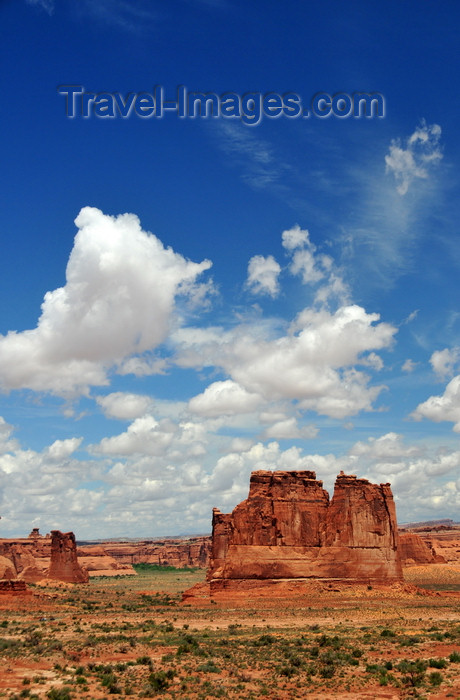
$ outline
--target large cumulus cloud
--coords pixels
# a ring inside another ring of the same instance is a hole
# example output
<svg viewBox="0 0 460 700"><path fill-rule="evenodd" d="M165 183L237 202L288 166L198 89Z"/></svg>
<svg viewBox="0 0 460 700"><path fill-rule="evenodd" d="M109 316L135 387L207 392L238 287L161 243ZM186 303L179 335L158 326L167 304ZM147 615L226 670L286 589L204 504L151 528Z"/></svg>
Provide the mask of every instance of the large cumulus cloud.
<svg viewBox="0 0 460 700"><path fill-rule="evenodd" d="M319 310L308 308L301 312L286 334L273 338L267 337L268 330L260 327L242 326L227 332L222 329L181 329L173 336L178 349L177 363L185 367L213 365L220 367L230 376L232 395L239 398L241 404L247 404L261 397L266 401L285 399L298 401L300 408L336 418L343 418L371 408L383 386L369 386L369 376L354 366L359 364L376 365L376 356L372 351L390 347L396 328L379 320L378 314L369 314L360 306L348 305L331 312L324 308ZM230 386L219 383L209 386L201 396L193 398L190 404L192 410L205 410L209 416L222 404L224 393L228 395Z"/></svg>
<svg viewBox="0 0 460 700"><path fill-rule="evenodd" d="M196 298L195 279L212 265L208 260L198 263L189 261L169 248L165 248L157 237L143 231L138 218L131 213L115 217L104 215L99 209L84 207L75 220L78 230L67 267L65 286L46 293L36 329L0 336L0 387L4 390L24 388L61 394L85 392L90 385L106 385L108 370L130 356L153 349L164 340L168 333L177 295L182 292Z"/></svg>

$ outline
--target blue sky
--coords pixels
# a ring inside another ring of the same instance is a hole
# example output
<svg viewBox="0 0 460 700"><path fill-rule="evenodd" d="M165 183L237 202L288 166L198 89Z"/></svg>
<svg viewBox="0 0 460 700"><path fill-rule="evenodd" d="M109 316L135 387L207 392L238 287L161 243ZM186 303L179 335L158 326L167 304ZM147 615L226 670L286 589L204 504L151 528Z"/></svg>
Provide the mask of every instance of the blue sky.
<svg viewBox="0 0 460 700"><path fill-rule="evenodd" d="M229 512L246 494L252 469L314 469L330 491L339 469L376 481L392 483L399 521L458 517L460 498L460 344L458 194L459 130L458 3L333 1L275 3L228 0L131 0L8 0L0 5L2 96L0 107L3 181L0 214L0 440L1 530L4 536L25 534L32 528L74 530L79 538L209 532L213 505ZM82 85L87 93L150 93L159 84L171 100L179 84L191 91L238 94L296 93L306 106L315 94L381 93L386 103L383 118L264 117L256 126L231 117L180 118L173 111L160 117L67 118L61 85Z"/></svg>

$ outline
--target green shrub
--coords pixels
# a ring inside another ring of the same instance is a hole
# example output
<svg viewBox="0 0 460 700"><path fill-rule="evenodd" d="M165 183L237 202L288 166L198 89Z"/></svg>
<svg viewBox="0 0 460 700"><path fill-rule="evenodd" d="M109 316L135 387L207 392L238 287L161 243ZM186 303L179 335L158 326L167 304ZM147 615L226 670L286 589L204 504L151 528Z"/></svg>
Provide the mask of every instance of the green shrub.
<svg viewBox="0 0 460 700"><path fill-rule="evenodd" d="M446 668L447 664L447 660L443 658L436 658L438 659L431 658L428 662L428 666L433 668L440 669Z"/></svg>
<svg viewBox="0 0 460 700"><path fill-rule="evenodd" d="M147 655L146 655L139 657L136 659L136 663L140 665L143 665L152 666L152 662L151 658Z"/></svg>
<svg viewBox="0 0 460 700"><path fill-rule="evenodd" d="M443 676L440 672L436 671L429 674L429 681L432 686L437 687L441 684L443 680Z"/></svg>
<svg viewBox="0 0 460 700"><path fill-rule="evenodd" d="M161 670L150 674L148 681L153 690L158 691L162 691L169 687L171 681L174 676L174 671L170 669L166 671Z"/></svg>
<svg viewBox="0 0 460 700"><path fill-rule="evenodd" d="M47 697L50 700L71 700L73 696L72 695L68 687L63 687L59 688L53 687L47 693Z"/></svg>
<svg viewBox="0 0 460 700"><path fill-rule="evenodd" d="M279 675L284 676L291 678L294 674L298 673L298 669L290 665L285 665L281 667L280 666L279 672L278 670Z"/></svg>
<svg viewBox="0 0 460 700"><path fill-rule="evenodd" d="M178 647L176 654L179 656L185 653L196 653L199 647L199 643L197 639L190 634L183 635L183 641Z"/></svg>
<svg viewBox="0 0 460 700"><path fill-rule="evenodd" d="M332 664L325 664L325 665L321 667L320 672L321 677L326 679L331 678L333 677L336 671L336 667Z"/></svg>
<svg viewBox="0 0 460 700"><path fill-rule="evenodd" d="M427 666L426 662L419 659L414 661L410 661L404 660L398 663L397 670L404 674L402 679L405 684L414 687L421 685L424 679Z"/></svg>
<svg viewBox="0 0 460 700"><path fill-rule="evenodd" d="M219 673L221 669L217 666L213 660L208 660L206 663L202 664L197 667L197 670L206 673Z"/></svg>
<svg viewBox="0 0 460 700"><path fill-rule="evenodd" d="M276 640L276 639L273 635L269 634L262 634L258 639L254 640L254 645L257 646L265 646L273 644Z"/></svg>

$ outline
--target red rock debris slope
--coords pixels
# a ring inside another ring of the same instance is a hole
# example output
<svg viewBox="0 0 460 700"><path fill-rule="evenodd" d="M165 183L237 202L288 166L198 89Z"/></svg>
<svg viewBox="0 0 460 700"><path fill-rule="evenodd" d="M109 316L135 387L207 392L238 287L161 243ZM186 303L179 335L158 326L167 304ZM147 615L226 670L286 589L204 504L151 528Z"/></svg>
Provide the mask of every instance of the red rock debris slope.
<svg viewBox="0 0 460 700"><path fill-rule="evenodd" d="M389 483L378 485L342 472L337 478L332 501L313 471L260 471L251 473L249 496L229 514L224 514L215 508L213 512L212 552L208 578L211 593L241 585L241 581L268 580L291 579L316 579L388 584L403 580L394 502Z"/></svg>

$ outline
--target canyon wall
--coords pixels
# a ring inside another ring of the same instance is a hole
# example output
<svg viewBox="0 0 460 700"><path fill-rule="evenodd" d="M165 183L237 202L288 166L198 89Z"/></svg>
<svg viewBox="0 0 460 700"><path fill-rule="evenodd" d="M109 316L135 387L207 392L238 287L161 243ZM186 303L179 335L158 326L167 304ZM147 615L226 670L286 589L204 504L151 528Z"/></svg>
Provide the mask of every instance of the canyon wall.
<svg viewBox="0 0 460 700"><path fill-rule="evenodd" d="M112 557L118 562L125 565L143 563L154 564L164 566L173 566L179 568L190 567L207 568L211 549L211 538L204 536L176 540L170 539L164 540L146 540L134 543L104 542L102 545L106 553Z"/></svg>

